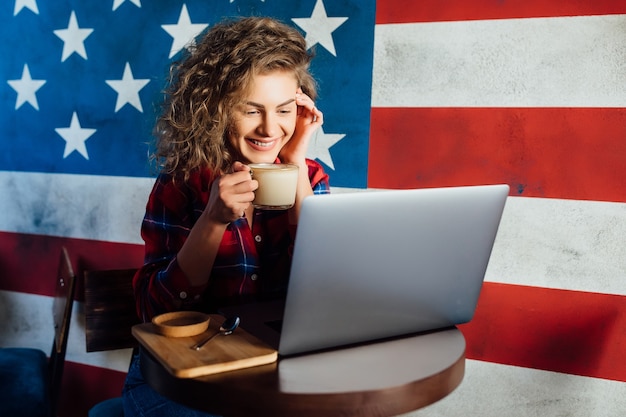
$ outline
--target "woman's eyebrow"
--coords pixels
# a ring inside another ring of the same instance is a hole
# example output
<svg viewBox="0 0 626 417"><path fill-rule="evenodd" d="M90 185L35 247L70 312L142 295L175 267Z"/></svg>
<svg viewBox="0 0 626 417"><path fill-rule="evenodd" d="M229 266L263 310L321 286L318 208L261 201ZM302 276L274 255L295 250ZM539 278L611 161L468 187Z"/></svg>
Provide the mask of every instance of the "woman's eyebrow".
<svg viewBox="0 0 626 417"><path fill-rule="evenodd" d="M292 98L288 100L283 103L280 104L276 107L282 107L287 105L295 101L295 98Z"/></svg>
<svg viewBox="0 0 626 417"><path fill-rule="evenodd" d="M254 107L260 108L264 108L266 107L262 104L251 101L247 101L246 104L247 105ZM287 105L295 101L294 97L284 102L277 105L276 108L279 108Z"/></svg>

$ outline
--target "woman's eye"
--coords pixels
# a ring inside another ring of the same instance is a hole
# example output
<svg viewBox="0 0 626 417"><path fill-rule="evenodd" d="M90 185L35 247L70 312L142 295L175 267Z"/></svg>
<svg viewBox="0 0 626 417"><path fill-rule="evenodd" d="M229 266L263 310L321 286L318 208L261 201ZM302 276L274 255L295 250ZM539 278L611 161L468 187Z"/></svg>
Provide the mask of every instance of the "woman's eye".
<svg viewBox="0 0 626 417"><path fill-rule="evenodd" d="M246 110L245 113L247 115L256 115L260 113L259 110L253 109L251 110Z"/></svg>

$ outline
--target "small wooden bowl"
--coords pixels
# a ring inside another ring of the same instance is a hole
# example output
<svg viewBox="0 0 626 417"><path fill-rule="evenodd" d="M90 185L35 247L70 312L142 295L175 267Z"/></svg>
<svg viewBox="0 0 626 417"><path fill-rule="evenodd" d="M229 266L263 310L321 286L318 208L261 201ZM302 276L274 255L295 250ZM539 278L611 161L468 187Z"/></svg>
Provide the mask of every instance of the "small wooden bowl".
<svg viewBox="0 0 626 417"><path fill-rule="evenodd" d="M155 325L157 333L169 337L188 337L197 335L203 333L208 329L210 318L208 314L192 311L180 311L176 312L165 313L154 317L151 322Z"/></svg>

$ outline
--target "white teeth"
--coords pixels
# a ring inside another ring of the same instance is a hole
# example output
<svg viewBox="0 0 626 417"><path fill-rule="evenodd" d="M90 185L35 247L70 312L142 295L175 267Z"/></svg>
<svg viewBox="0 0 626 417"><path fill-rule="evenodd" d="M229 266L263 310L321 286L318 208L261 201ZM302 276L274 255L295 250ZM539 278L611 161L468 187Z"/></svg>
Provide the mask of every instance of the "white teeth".
<svg viewBox="0 0 626 417"><path fill-rule="evenodd" d="M258 146L263 147L269 147L273 144L273 140L272 142L263 142L254 140L250 140L252 143Z"/></svg>

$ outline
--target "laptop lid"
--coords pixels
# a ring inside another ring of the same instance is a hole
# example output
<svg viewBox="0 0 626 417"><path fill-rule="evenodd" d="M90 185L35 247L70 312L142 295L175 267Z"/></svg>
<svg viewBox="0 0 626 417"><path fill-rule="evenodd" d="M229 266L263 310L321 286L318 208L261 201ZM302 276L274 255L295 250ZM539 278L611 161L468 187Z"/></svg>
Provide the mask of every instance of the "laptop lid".
<svg viewBox="0 0 626 417"><path fill-rule="evenodd" d="M507 184L410 190L372 191L355 193L323 195L305 199L301 210L279 344L279 354L288 355L431 330L468 322L473 316L509 189Z"/></svg>

